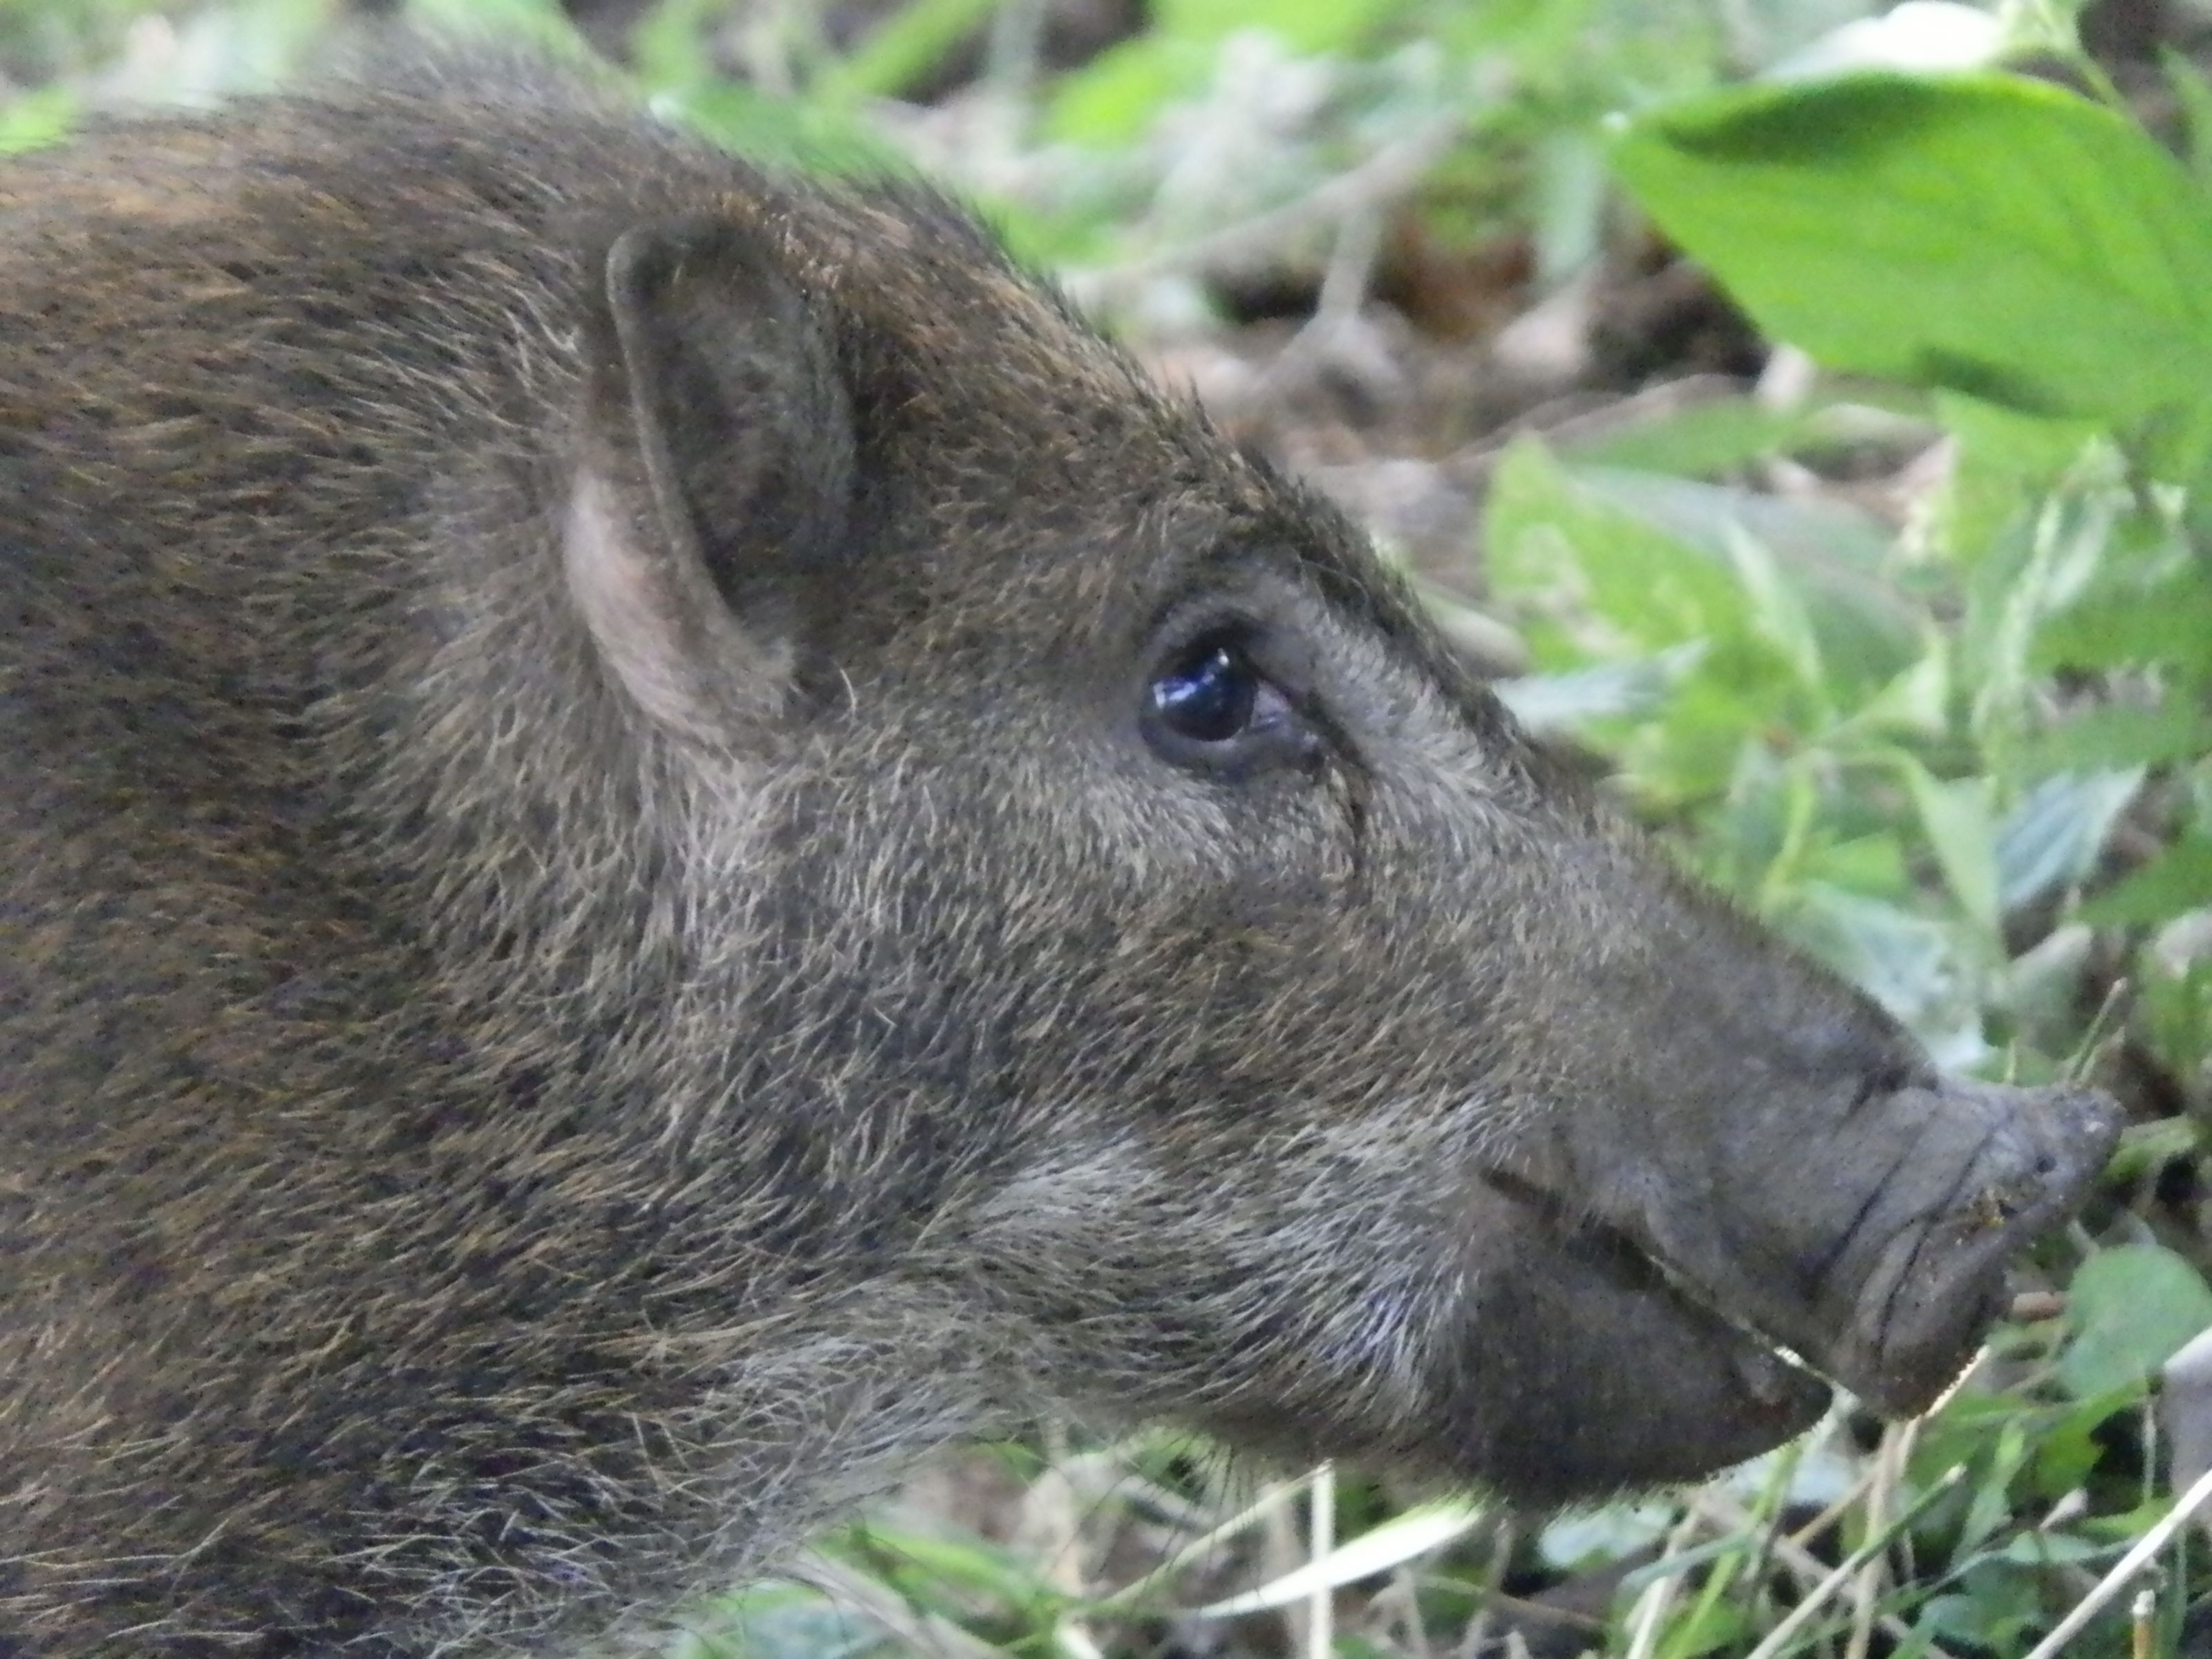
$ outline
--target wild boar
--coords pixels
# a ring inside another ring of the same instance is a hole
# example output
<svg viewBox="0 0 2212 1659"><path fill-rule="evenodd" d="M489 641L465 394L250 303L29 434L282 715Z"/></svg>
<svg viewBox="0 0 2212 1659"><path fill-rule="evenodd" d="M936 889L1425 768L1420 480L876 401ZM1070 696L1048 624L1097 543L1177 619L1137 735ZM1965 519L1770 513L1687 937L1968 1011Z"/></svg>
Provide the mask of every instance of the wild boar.
<svg viewBox="0 0 2212 1659"><path fill-rule="evenodd" d="M688 1594L726 1585L939 1443L1051 1410L1177 1419L1263 1451L1447 1472L1538 1503L1696 1474L1771 1446L1814 1418L1831 1376L1896 1412L1928 1401L1992 1317L2005 1261L2077 1203L2115 1132L2096 1097L1946 1083L1893 1019L1670 866L1525 737L1334 512L1219 439L927 190L774 176L552 80L505 70L401 89L354 84L101 131L0 172L0 1652L27 1654L465 1656L636 1638Z"/></svg>

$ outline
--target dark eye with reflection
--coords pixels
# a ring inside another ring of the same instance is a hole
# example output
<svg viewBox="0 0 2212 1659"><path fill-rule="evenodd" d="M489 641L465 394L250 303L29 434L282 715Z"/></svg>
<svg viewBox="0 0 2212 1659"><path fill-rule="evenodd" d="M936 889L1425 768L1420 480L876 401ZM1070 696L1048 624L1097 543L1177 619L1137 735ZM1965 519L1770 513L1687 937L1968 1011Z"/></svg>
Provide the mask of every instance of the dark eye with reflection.
<svg viewBox="0 0 2212 1659"><path fill-rule="evenodd" d="M1163 757L1182 765L1242 771L1275 761L1307 761L1316 752L1316 738L1283 691L1256 665L1244 645L1233 635L1214 632L1176 650L1162 663L1145 687L1141 723L1147 739Z"/></svg>
<svg viewBox="0 0 2212 1659"><path fill-rule="evenodd" d="M1163 726L1184 740L1204 744L1227 742L1241 734L1250 726L1263 682L1258 672L1240 650L1224 641L1200 641L1150 684L1149 693L1152 712Z"/></svg>

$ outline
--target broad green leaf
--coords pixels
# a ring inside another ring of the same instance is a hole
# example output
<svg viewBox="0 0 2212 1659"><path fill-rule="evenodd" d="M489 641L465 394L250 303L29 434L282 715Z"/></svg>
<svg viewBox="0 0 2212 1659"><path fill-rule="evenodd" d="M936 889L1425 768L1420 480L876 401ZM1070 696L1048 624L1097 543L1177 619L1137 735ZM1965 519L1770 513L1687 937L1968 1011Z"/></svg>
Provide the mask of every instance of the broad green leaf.
<svg viewBox="0 0 2212 1659"><path fill-rule="evenodd" d="M1771 911L1802 872L1814 811L1814 787L1804 766L1790 764L1773 746L1755 736L1745 737L1742 720L1728 720L1723 708L1705 724L1717 727L1718 748L1735 739L1722 799L1707 818L1698 848L1705 875L1727 890L1749 900L1755 910ZM1679 724L1679 708L1670 708L1668 724ZM1663 800L1668 792L1656 789L1653 793ZM1679 757L1668 759L1680 771Z"/></svg>
<svg viewBox="0 0 2212 1659"><path fill-rule="evenodd" d="M1836 367L1965 392L2019 409L2133 422L2201 397L2212 379L2212 207L2182 168L2123 117L2047 83L1990 73L1930 77L1874 73L1726 91L1662 108L1628 125L1614 145L1624 181L1668 233L1712 270L1765 330Z"/></svg>
<svg viewBox="0 0 2212 1659"><path fill-rule="evenodd" d="M1340 52L1358 45L1404 5L1404 0L1161 0L1146 30L1109 49L1062 79L1041 121L1048 137L1102 147L1127 144L1137 137L1155 114L1175 99L1197 92L1213 71L1221 43L1241 31L1264 31L1291 55L1306 56Z"/></svg>
<svg viewBox="0 0 2212 1659"><path fill-rule="evenodd" d="M1748 630L1748 603L1732 574L1712 554L1656 528L1644 517L1607 501L1569 472L1541 443L1525 439L1511 446L1494 473L1485 517L1488 574L1498 593L1555 617L1584 610L1614 637L1647 653ZM1532 627L1531 644L1543 655L1543 636Z"/></svg>
<svg viewBox="0 0 2212 1659"><path fill-rule="evenodd" d="M2162 530L2149 535L2118 447L2107 441L2085 446L2057 480L2022 480L2021 509L1968 562L1965 617L1960 633L1960 684L1971 692L1971 726L1992 769L2009 777L2020 770L2013 757L2021 742L2045 724L2049 692L2040 681L2039 653L2047 653L2054 620L2100 587L2118 587L2171 556L2172 538Z"/></svg>
<svg viewBox="0 0 2212 1659"><path fill-rule="evenodd" d="M2069 1286L2066 1319L2073 1336L2057 1364L2060 1379L2077 1399L2087 1399L2142 1383L2187 1340L2212 1324L2212 1290L2189 1261L2161 1246L2125 1245L2099 1252L2081 1266Z"/></svg>
<svg viewBox="0 0 2212 1659"><path fill-rule="evenodd" d="M1601 0L1486 0L1483 4L1426 9L1422 16L1423 27L1449 53L1461 59L1498 58L1510 62L1522 76L1537 77L1588 48L1592 17Z"/></svg>
<svg viewBox="0 0 2212 1659"><path fill-rule="evenodd" d="M1995 935L2000 921L1998 866L1990 805L1990 781L1984 777L1939 781L1915 757L1899 752L1893 761L1909 787L1944 879L1964 910L1988 934Z"/></svg>
<svg viewBox="0 0 2212 1659"><path fill-rule="evenodd" d="M1892 899L1908 890L1908 866L1896 836L1876 834L1812 848L1802 858L1799 866L1802 875L1865 896Z"/></svg>
<svg viewBox="0 0 2212 1659"><path fill-rule="evenodd" d="M1155 114L1175 97L1195 91L1212 66L1212 53L1207 48L1147 34L1131 39L1105 51L1085 66L1063 77L1042 114L1040 127L1046 137L1063 142L1103 147L1125 146L1135 141Z"/></svg>
<svg viewBox="0 0 2212 1659"><path fill-rule="evenodd" d="M690 84L711 74L712 55L705 36L719 0L660 0L633 28L629 39L630 56L641 87L650 92Z"/></svg>
<svg viewBox="0 0 2212 1659"><path fill-rule="evenodd" d="M1738 538L1748 535L1767 551L1817 643L1820 661L1838 695L1866 692L1905 667L1921 647L1917 617L1880 573L1893 540L1887 529L1857 509L1832 501L1783 499L1732 486L1608 467L1576 465L1566 470L1595 498L1618 505L1745 576ZM1755 626L1769 640L1777 615L1747 591Z"/></svg>
<svg viewBox="0 0 2212 1659"><path fill-rule="evenodd" d="M2149 962L2141 977L2140 1025L2151 1052L2178 1076L2191 1077L2212 1058L2212 956L2202 957L2178 965L2159 961L2155 951L2146 951Z"/></svg>
<svg viewBox="0 0 2212 1659"><path fill-rule="evenodd" d="M2006 817L1997 832L1995 848L2001 907L2007 915L2063 884L2080 881L2091 872L2115 823L2141 787L2144 774L2142 768L2059 774L2038 783Z"/></svg>
<svg viewBox="0 0 2212 1659"><path fill-rule="evenodd" d="M1827 682L1823 668L1820 645L1802 597L1791 584L1770 548L1740 526L1732 526L1725 542L1740 582L1752 602L1753 623L1761 635L1795 672L1802 686L1824 702Z"/></svg>
<svg viewBox="0 0 2212 1659"><path fill-rule="evenodd" d="M2041 775L2062 771L2164 764L2185 761L2212 751L2212 713L2197 706L2187 696L2170 696L2152 707L2116 703L2094 708L2051 726L2027 740L2012 761L2021 775Z"/></svg>
<svg viewBox="0 0 2212 1659"><path fill-rule="evenodd" d="M1803 722L1794 678L1755 637L1735 636L1723 640L1700 658L1698 671L1686 675L1660 711L1662 715L1620 733L1620 769L1632 793L1662 815L1709 799L1729 787L1747 752L1772 752L1775 742L1792 745Z"/></svg>
<svg viewBox="0 0 2212 1659"><path fill-rule="evenodd" d="M2140 1395L2141 1378L2130 1374L2124 1382L2111 1389L2079 1397L2072 1407L2040 1425L2031 1468L2032 1482L2035 1492L2048 1503L2082 1485L2102 1460L2098 1432L2114 1414L2129 1407Z"/></svg>
<svg viewBox="0 0 2212 1659"><path fill-rule="evenodd" d="M2073 469L2092 444L2100 441L2103 428L2096 422L2077 419L2055 419L2027 414L1961 393L1942 392L1934 400L1941 422L1954 440L1954 462L1938 503L1936 526L1938 548L1948 557L1969 566L1992 549L2004 528L2030 513L2041 496Z"/></svg>
<svg viewBox="0 0 2212 1659"><path fill-rule="evenodd" d="M2179 840L2108 890L2087 902L2081 908L2082 919L2099 925L2153 924L2164 921L2188 909L2212 903L2212 834L2198 833Z"/></svg>
<svg viewBox="0 0 2212 1659"><path fill-rule="evenodd" d="M2204 1142L2205 1132L2191 1117L2180 1115L2129 1126L2122 1131L2119 1144L2107 1168L2108 1178L2121 1182L2137 1181L2154 1173L2163 1164L2194 1154Z"/></svg>
<svg viewBox="0 0 2212 1659"><path fill-rule="evenodd" d="M1855 386L1849 397L1823 397L1806 406L1778 410L1747 393L1718 396L1643 415L1629 424L1578 438L1561 435L1562 453L1577 467L1606 467L1682 477L1711 479L1776 454L1852 447L1872 441L1887 444L1919 441L1932 434L1923 397L1912 391Z"/></svg>
<svg viewBox="0 0 2212 1659"><path fill-rule="evenodd" d="M1771 410L1748 395L1713 399L1673 410L1565 447L1564 453L1575 463L1695 477L1721 473L1785 450L1802 428L1805 417L1798 412Z"/></svg>
<svg viewBox="0 0 2212 1659"><path fill-rule="evenodd" d="M1984 1559L2003 1559L2020 1565L2036 1566L2056 1562L2082 1562L2111 1553L2109 1547L2056 1530L2033 1530L2014 1533Z"/></svg>
<svg viewBox="0 0 2212 1659"><path fill-rule="evenodd" d="M1970 1644L1980 1650L2014 1655L2024 1652L2028 1645L2027 1633L2045 1622L2037 1575L1986 1558L1951 1581L1962 1586L1957 1593L1931 1596L1921 1611L1921 1628L1950 1647Z"/></svg>
<svg viewBox="0 0 2212 1659"><path fill-rule="evenodd" d="M1846 732L1905 732L1930 737L1942 735L1948 728L1952 678L1948 638L1930 629L1924 653L1855 708L1838 735Z"/></svg>
<svg viewBox="0 0 2212 1659"><path fill-rule="evenodd" d="M2148 582L2101 581L2075 603L2047 619L2035 634L2030 661L2045 670L2064 666L2097 668L2160 664L2176 665L2201 682L2212 674L2212 564L2192 562L2174 565Z"/></svg>

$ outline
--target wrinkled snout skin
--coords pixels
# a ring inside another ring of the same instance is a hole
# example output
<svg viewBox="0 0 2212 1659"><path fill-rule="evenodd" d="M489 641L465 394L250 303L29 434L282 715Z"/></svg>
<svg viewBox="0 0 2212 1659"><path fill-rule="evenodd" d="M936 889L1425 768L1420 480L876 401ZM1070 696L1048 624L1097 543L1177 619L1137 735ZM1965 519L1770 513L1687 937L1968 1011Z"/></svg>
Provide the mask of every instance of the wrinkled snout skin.
<svg viewBox="0 0 2212 1659"><path fill-rule="evenodd" d="M1641 915L1647 924L1592 956L1543 1002L1543 1018L1583 1036L1583 1055L1603 1067L1580 1079L1581 1090L1610 1103L1607 1113L1559 1114L1548 1146L1539 1135L1504 1161L1533 1186L1647 1251L1680 1288L1805 1360L1886 1413L1911 1414L1954 1380L2002 1304L2005 1267L2031 1241L2070 1213L2111 1155L2119 1123L2109 1100L2079 1088L2019 1089L1942 1078L1887 1016L1747 929L1707 896L1682 890L1642 863L1598 854L1578 864L1592 908Z"/></svg>
<svg viewBox="0 0 2212 1659"><path fill-rule="evenodd" d="M1943 1081L1893 1020L1671 867L1523 735L1342 520L1159 392L945 202L908 184L835 185L773 177L526 72L457 66L101 134L0 167L0 1655L462 1659L642 1645L688 1599L728 1589L946 1443L1061 1413L1106 1425L1165 1418L1286 1458L1345 1457L1541 1504L1698 1474L1769 1448L1814 1419L1832 1379L1897 1413L1935 1395L1996 1313L2006 1261L2081 1200L2116 1133L2102 1101Z"/></svg>

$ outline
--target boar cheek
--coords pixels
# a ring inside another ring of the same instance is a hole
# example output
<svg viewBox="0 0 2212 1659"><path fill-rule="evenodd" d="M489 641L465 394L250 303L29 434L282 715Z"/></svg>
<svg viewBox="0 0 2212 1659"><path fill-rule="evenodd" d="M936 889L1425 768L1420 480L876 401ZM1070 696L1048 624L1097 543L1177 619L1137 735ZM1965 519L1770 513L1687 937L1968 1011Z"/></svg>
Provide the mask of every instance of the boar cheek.
<svg viewBox="0 0 2212 1659"><path fill-rule="evenodd" d="M1520 1196L1485 1186L1471 1210L1457 1330L1440 1367L1448 1443L1439 1449L1458 1470L1522 1503L1547 1504L1694 1477L1759 1454L1808 1427L1826 1407L1829 1388L1672 1289L1647 1261L1608 1232L1565 1224Z"/></svg>

